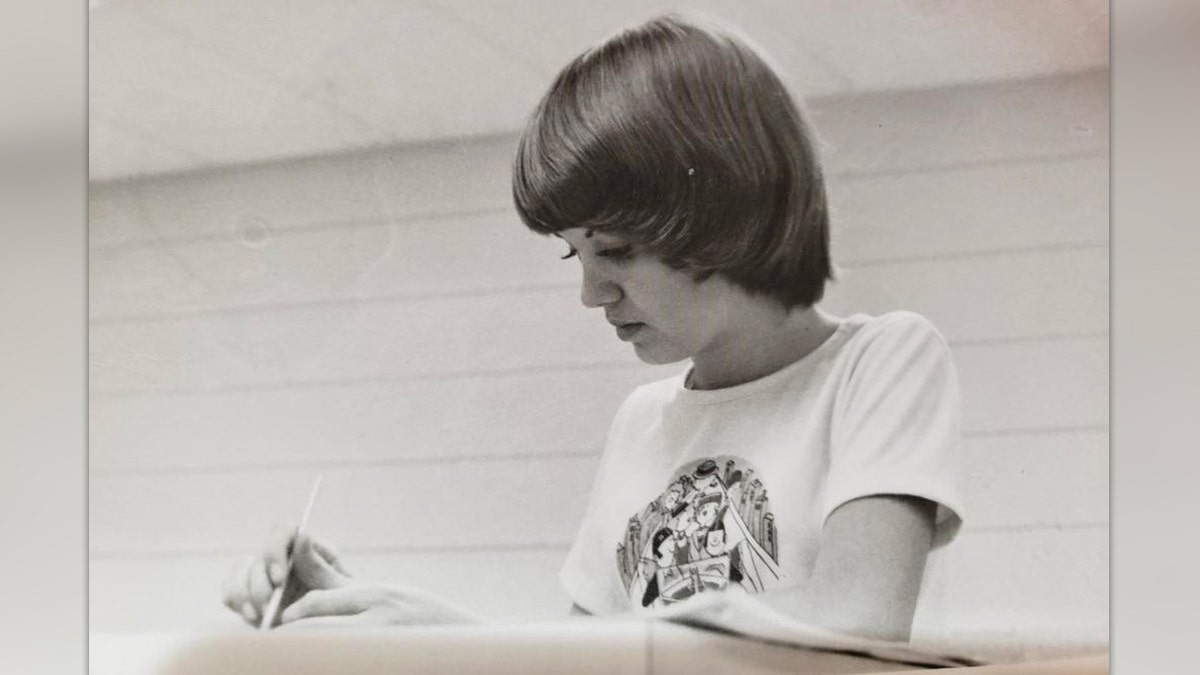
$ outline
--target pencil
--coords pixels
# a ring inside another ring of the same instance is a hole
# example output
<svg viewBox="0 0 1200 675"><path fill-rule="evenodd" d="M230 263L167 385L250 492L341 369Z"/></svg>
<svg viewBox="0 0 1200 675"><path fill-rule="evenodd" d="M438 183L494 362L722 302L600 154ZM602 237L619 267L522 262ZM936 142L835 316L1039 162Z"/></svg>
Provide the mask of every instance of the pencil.
<svg viewBox="0 0 1200 675"><path fill-rule="evenodd" d="M260 624L260 630L269 630L274 622L280 606L291 572L294 556L294 551L288 555L283 582L274 590ZM321 483L323 475L319 473L311 489L307 504L304 510L296 535L297 540L305 529Z"/></svg>

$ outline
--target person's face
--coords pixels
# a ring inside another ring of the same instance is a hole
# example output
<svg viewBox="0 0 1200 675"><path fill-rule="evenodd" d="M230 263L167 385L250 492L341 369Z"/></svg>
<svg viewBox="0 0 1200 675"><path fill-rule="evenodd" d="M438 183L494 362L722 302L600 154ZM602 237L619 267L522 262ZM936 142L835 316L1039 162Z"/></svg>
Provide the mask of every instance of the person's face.
<svg viewBox="0 0 1200 675"><path fill-rule="evenodd" d="M573 227L558 234L571 247L567 257L578 257L582 270L581 302L585 307L603 309L619 338L632 344L638 357L646 363L661 364L697 357L735 343L736 322L731 311L740 296L733 285L717 274L698 284L687 271L675 270L652 255L639 251L637 246L616 235Z"/></svg>
<svg viewBox="0 0 1200 675"><path fill-rule="evenodd" d="M676 549L676 542L672 536L667 536L662 541L655 552L657 558L660 563L665 563L670 561Z"/></svg>
<svg viewBox="0 0 1200 675"><path fill-rule="evenodd" d="M708 502L701 506L697 515L697 522L706 527L710 526L715 523L718 507L716 503L712 502Z"/></svg>
<svg viewBox="0 0 1200 675"><path fill-rule="evenodd" d="M725 549L725 534L724 530L709 530L706 536L705 548L708 553L715 556L724 553Z"/></svg>
<svg viewBox="0 0 1200 675"><path fill-rule="evenodd" d="M672 511L679 502L680 494L678 490L673 489L668 492L664 498L664 509L667 511Z"/></svg>

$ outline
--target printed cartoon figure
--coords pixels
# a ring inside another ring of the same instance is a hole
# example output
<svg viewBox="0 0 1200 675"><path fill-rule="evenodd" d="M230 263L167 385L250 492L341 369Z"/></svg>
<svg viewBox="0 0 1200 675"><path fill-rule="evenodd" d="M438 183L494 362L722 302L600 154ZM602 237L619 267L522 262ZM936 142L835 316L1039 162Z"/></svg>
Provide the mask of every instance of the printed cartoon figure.
<svg viewBox="0 0 1200 675"><path fill-rule="evenodd" d="M732 583L749 592L759 592L780 580L773 513L769 511L767 492L760 479L747 480L755 474L751 468L737 468L743 461L732 456L701 460L683 467L662 493L637 514L630 518L624 541L617 545L617 561L631 601L642 607L662 606L683 600L701 592L726 589Z"/></svg>
<svg viewBox="0 0 1200 675"><path fill-rule="evenodd" d="M707 557L715 557L724 554L726 550L725 533L723 523L706 531L705 536L704 552Z"/></svg>
<svg viewBox="0 0 1200 675"><path fill-rule="evenodd" d="M713 526L717 521L718 514L722 513L723 497L722 493L709 493L697 499L691 522L686 527L694 558L705 548L703 537Z"/></svg>
<svg viewBox="0 0 1200 675"><path fill-rule="evenodd" d="M649 566L646 567L644 573L648 580L642 598L642 606L648 606L659 597L658 572L663 569L668 569L680 563L674 554L677 550L675 533L668 528L661 528L652 536L651 547L654 557Z"/></svg>

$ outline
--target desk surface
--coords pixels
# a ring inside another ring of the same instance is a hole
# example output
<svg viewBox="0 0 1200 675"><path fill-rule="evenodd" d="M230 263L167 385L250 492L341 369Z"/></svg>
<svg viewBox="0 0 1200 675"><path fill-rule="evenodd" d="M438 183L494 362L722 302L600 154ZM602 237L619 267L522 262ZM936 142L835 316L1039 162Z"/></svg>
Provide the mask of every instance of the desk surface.
<svg viewBox="0 0 1200 675"><path fill-rule="evenodd" d="M856 673L929 672L909 665L883 662L860 656L770 645L664 622L579 620L532 624L406 628L381 631L320 631L259 633L91 635L88 672L104 675L182 675L286 672L290 675L314 675L335 672L372 674L419 673L430 675L484 673L491 675L568 672L583 675L664 675L817 673L835 675ZM946 669L939 672L968 672L983 675L1024 675L1043 672L1058 675L1097 675L1108 672L1107 656L1059 662Z"/></svg>

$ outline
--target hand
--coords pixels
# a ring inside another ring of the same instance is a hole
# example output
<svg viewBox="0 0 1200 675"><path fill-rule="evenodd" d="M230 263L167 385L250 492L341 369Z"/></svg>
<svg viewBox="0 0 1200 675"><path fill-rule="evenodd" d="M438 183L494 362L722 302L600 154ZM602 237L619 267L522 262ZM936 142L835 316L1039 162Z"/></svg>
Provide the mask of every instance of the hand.
<svg viewBox="0 0 1200 675"><path fill-rule="evenodd" d="M223 600L225 605L242 616L245 621L257 627L273 592L284 580L289 552L294 552L292 570L280 607L281 611L310 591L334 589L347 585L352 581L334 550L328 545L306 534L296 538L297 527L277 527L270 536L261 553L256 556L248 556L237 563L223 584Z"/></svg>
<svg viewBox="0 0 1200 675"><path fill-rule="evenodd" d="M442 598L423 590L379 584L350 583L339 587L310 591L287 608L282 615L282 628L297 629L313 627L369 627L403 625L421 625L482 622L480 617Z"/></svg>

